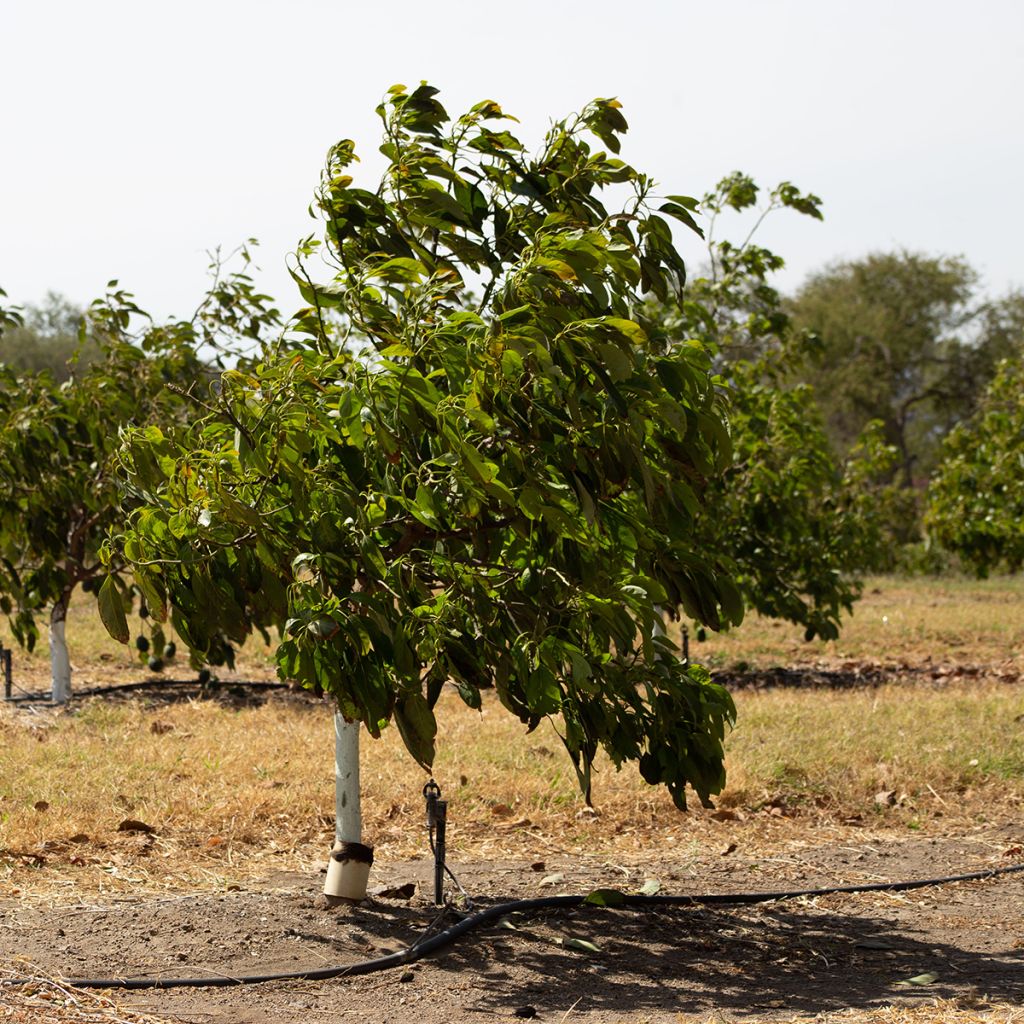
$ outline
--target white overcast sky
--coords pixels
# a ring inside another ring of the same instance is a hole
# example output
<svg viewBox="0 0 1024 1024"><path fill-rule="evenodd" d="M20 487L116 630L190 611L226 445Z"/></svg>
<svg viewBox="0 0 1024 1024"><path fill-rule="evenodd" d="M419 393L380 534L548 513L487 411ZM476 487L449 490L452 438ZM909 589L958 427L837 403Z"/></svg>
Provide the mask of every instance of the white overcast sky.
<svg viewBox="0 0 1024 1024"><path fill-rule="evenodd" d="M314 226L306 212L326 148L339 138L353 138L362 160L359 183L373 185L381 164L375 107L388 85L429 80L452 113L489 97L520 118L521 138L536 141L551 120L577 109L593 96L617 96L631 125L622 154L674 193L700 194L726 173L741 168L766 186L788 179L824 198L824 224L786 213L769 221L760 238L788 260L780 285L789 288L829 261L897 247L967 257L993 295L1024 283L1020 253L1024 206L1024 3L1019 0L679 0L672 2L521 0L517 3L337 0L65 2L0 0L0 285L15 302L36 302L53 289L84 305L115 277L157 316L189 315L204 287L207 250L259 238L260 283L288 311L300 304L284 268L286 255Z"/></svg>

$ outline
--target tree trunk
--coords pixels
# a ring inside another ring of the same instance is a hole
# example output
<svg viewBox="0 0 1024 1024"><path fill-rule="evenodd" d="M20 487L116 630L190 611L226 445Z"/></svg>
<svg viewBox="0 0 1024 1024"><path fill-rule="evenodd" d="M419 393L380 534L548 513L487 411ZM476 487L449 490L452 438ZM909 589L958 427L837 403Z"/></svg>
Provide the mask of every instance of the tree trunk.
<svg viewBox="0 0 1024 1024"><path fill-rule="evenodd" d="M49 632L49 642L51 661L52 699L55 704L65 704L71 697L71 668L65 634L67 607L66 599L62 598L54 604L51 614Z"/></svg>
<svg viewBox="0 0 1024 1024"><path fill-rule="evenodd" d="M359 748L360 722L347 722L342 715L335 713L335 735L336 815L335 842L324 885L325 897L358 902L366 897L368 874L373 861L373 849L362 843Z"/></svg>
<svg viewBox="0 0 1024 1024"><path fill-rule="evenodd" d="M336 843L362 843L359 743L360 722L347 722L341 714L335 713L335 730L336 744L335 753L336 799Z"/></svg>

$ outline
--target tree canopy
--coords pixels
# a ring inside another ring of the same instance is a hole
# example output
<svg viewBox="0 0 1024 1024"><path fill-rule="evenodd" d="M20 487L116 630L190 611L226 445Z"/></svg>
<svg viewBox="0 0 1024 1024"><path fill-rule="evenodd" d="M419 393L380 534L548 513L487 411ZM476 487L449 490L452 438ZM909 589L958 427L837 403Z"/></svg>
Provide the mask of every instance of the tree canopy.
<svg viewBox="0 0 1024 1024"><path fill-rule="evenodd" d="M332 694L343 714L376 734L393 718L412 756L427 767L434 757L435 704L447 680L472 707L487 687L530 728L554 718L588 794L592 760L602 746L616 763L635 759L648 782L665 784L680 807L689 783L705 802L723 784L722 739L734 712L730 697L699 668L686 665L660 629L660 608L721 628L742 619L742 599L717 552L704 550L694 530L710 482L731 460L731 443L708 352L702 344L673 345L658 320L647 315L644 295L679 302L686 273L666 217L695 230L693 198L656 194L654 181L616 156L626 123L615 100L598 100L551 128L537 156L526 153L497 103L485 101L453 119L429 86L393 88L380 108L388 168L374 191L356 186L350 173L356 150L348 139L331 148L316 201L326 237L302 242L293 273L307 304L251 367L222 374L210 414L189 432L155 424L128 434L123 461L142 503L111 552L123 549L155 614L166 615L201 658L220 632L239 642L254 628L278 622L286 635L277 652L280 675ZM322 253L331 278L320 284L309 261Z"/></svg>
<svg viewBox="0 0 1024 1024"><path fill-rule="evenodd" d="M80 587L97 595L101 615L120 640L128 640L124 595L112 603L113 577L123 572L123 558L115 553L100 564L99 551L106 536L138 502L138 495L125 485L120 462L121 429L184 422L196 408L197 394L205 394L210 372L197 353L201 345L217 350L247 328L251 305L262 302L243 270L217 279L192 320L155 324L114 281L106 297L93 303L85 314L80 334L89 341L91 359L70 363L70 376L59 384L48 371L31 373L0 365L0 610L9 618L16 641L31 649L39 638L38 616L45 613L50 621L55 697L66 700L71 679L62 628L72 594ZM4 337L21 330L21 312L0 313ZM58 303L55 310L63 316L66 307ZM272 311L260 308L272 320Z"/></svg>
<svg viewBox="0 0 1024 1024"><path fill-rule="evenodd" d="M942 462L929 487L925 524L931 538L957 554L981 576L1001 567L1017 572L1024 563L1024 345L1017 357L1001 363L974 416L956 427L944 441Z"/></svg>
<svg viewBox="0 0 1024 1024"><path fill-rule="evenodd" d="M899 451L898 474L904 487L926 479L938 463L942 438L975 407L999 359L1008 355L1006 334L1015 301L1012 296L1000 303L985 303L978 294L978 275L963 259L902 252L873 254L834 265L810 277L791 302L791 314L797 326L815 331L821 343L816 369L807 377L822 398L822 408L830 435L840 453L850 449L869 420L881 421L886 441Z"/></svg>
<svg viewBox="0 0 1024 1024"><path fill-rule="evenodd" d="M50 292L39 306L29 305L20 313L18 322L9 324L0 334L0 364L5 364L17 373L36 373L46 370L59 383L69 379L75 365L83 369L96 355L95 347L87 336L80 337L79 330L83 322L83 311L59 294Z"/></svg>
<svg viewBox="0 0 1024 1024"><path fill-rule="evenodd" d="M783 181L761 202L762 192L752 179L738 171L722 180L716 189L703 197L700 208L709 221L707 270L688 282L685 302L676 310L663 310L664 322L678 346L700 342L711 354L725 398L735 457L710 483L705 504L696 520L703 549L719 553L731 567L749 605L761 614L802 624L806 637L834 638L860 592L859 575L877 561L881 530L873 510L877 494L873 479L892 456L873 434L842 463L831 450L812 386L794 382L807 372L815 340L795 327L770 277L784 266L782 258L755 242L757 226L772 212L788 209L821 220L820 200ZM742 244L716 238L720 215L726 210L749 215L755 222Z"/></svg>

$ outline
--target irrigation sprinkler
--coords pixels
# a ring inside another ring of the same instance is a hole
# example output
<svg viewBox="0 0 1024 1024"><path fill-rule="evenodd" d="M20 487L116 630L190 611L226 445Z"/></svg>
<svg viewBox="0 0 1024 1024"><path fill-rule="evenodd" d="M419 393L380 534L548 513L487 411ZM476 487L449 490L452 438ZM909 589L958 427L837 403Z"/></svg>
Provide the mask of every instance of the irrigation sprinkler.
<svg viewBox="0 0 1024 1024"><path fill-rule="evenodd" d="M437 783L432 779L422 788L426 803L426 818L432 851L434 855L434 903L439 906L444 904L444 877L445 873L447 801L441 799L441 790Z"/></svg>

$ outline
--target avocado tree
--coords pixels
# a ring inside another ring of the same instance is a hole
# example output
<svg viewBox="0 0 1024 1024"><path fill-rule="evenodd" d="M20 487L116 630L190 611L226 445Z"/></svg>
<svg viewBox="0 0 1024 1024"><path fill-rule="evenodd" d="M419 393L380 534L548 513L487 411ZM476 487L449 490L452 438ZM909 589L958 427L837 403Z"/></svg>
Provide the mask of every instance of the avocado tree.
<svg viewBox="0 0 1024 1024"><path fill-rule="evenodd" d="M281 676L329 694L336 703L340 736L353 736L360 721L374 737L392 720L416 762L429 769L435 752L435 704L447 682L475 709L487 688L529 728L554 720L589 799L593 758L603 747L617 765L633 759L648 782L664 784L681 808L689 785L705 803L724 784L722 738L735 713L729 695L700 668L685 664L658 629L660 607L718 628L741 621L742 601L717 552L702 549L693 531L709 482L730 462L731 445L708 354L701 345L674 346L643 304L646 293L678 302L685 275L666 216L694 229L692 198L656 195L654 181L616 156L626 123L615 100L598 100L550 129L537 156L529 156L489 100L452 119L426 84L410 91L396 85L380 108L389 167L373 191L352 182L353 142L332 147L316 198L326 237L302 242L293 273L307 304L253 366L221 375L209 415L187 432L152 426L128 432L122 458L132 487L143 499L108 552L123 551L155 614L166 615L200 658L218 633L240 641L258 624L276 621L284 631L276 656ZM320 253L330 279L310 266Z"/></svg>
<svg viewBox="0 0 1024 1024"><path fill-rule="evenodd" d="M941 464L929 484L925 525L931 538L958 555L982 577L1001 567L1017 572L1024 563L1024 354L1001 363L974 416L953 429L943 444Z"/></svg>
<svg viewBox="0 0 1024 1024"><path fill-rule="evenodd" d="M47 373L28 374L0 365L0 610L8 616L15 639L30 651L39 637L38 617L48 617L53 700L64 703L71 695L71 669L64 624L71 599L78 588L97 597L101 615L110 624L112 578L121 574L124 563L118 556L99 562L98 552L106 535L138 501L120 476L121 429L184 421L197 408L192 392L209 374L196 354L199 344L212 343L250 322L254 297L264 317L269 311L242 271L217 282L193 320L155 324L114 281L106 298L93 303L81 325L80 342L89 346L90 359L86 365L72 365L69 379L59 384ZM120 640L129 640L123 598L117 603L116 632ZM137 641L143 661L150 641L144 636ZM161 650L155 650L152 667L159 669ZM162 629L153 630L162 649Z"/></svg>
<svg viewBox="0 0 1024 1024"><path fill-rule="evenodd" d="M731 464L710 482L705 502L696 518L696 530L703 547L725 556L748 604L764 616L786 619L804 627L806 639L837 637L841 619L859 595L858 573L873 567L880 538L872 479L892 455L873 433L843 465L831 452L812 386L801 381L818 340L795 328L770 277L784 266L782 258L755 242L757 228L767 215L785 208L820 220L820 200L784 181L761 203L761 190L751 178L738 172L723 179L700 203L709 225L707 270L688 283L684 304L662 312L663 323L679 347L698 342L710 352L726 397L734 454ZM716 237L722 213L752 215L754 223L742 244Z"/></svg>

